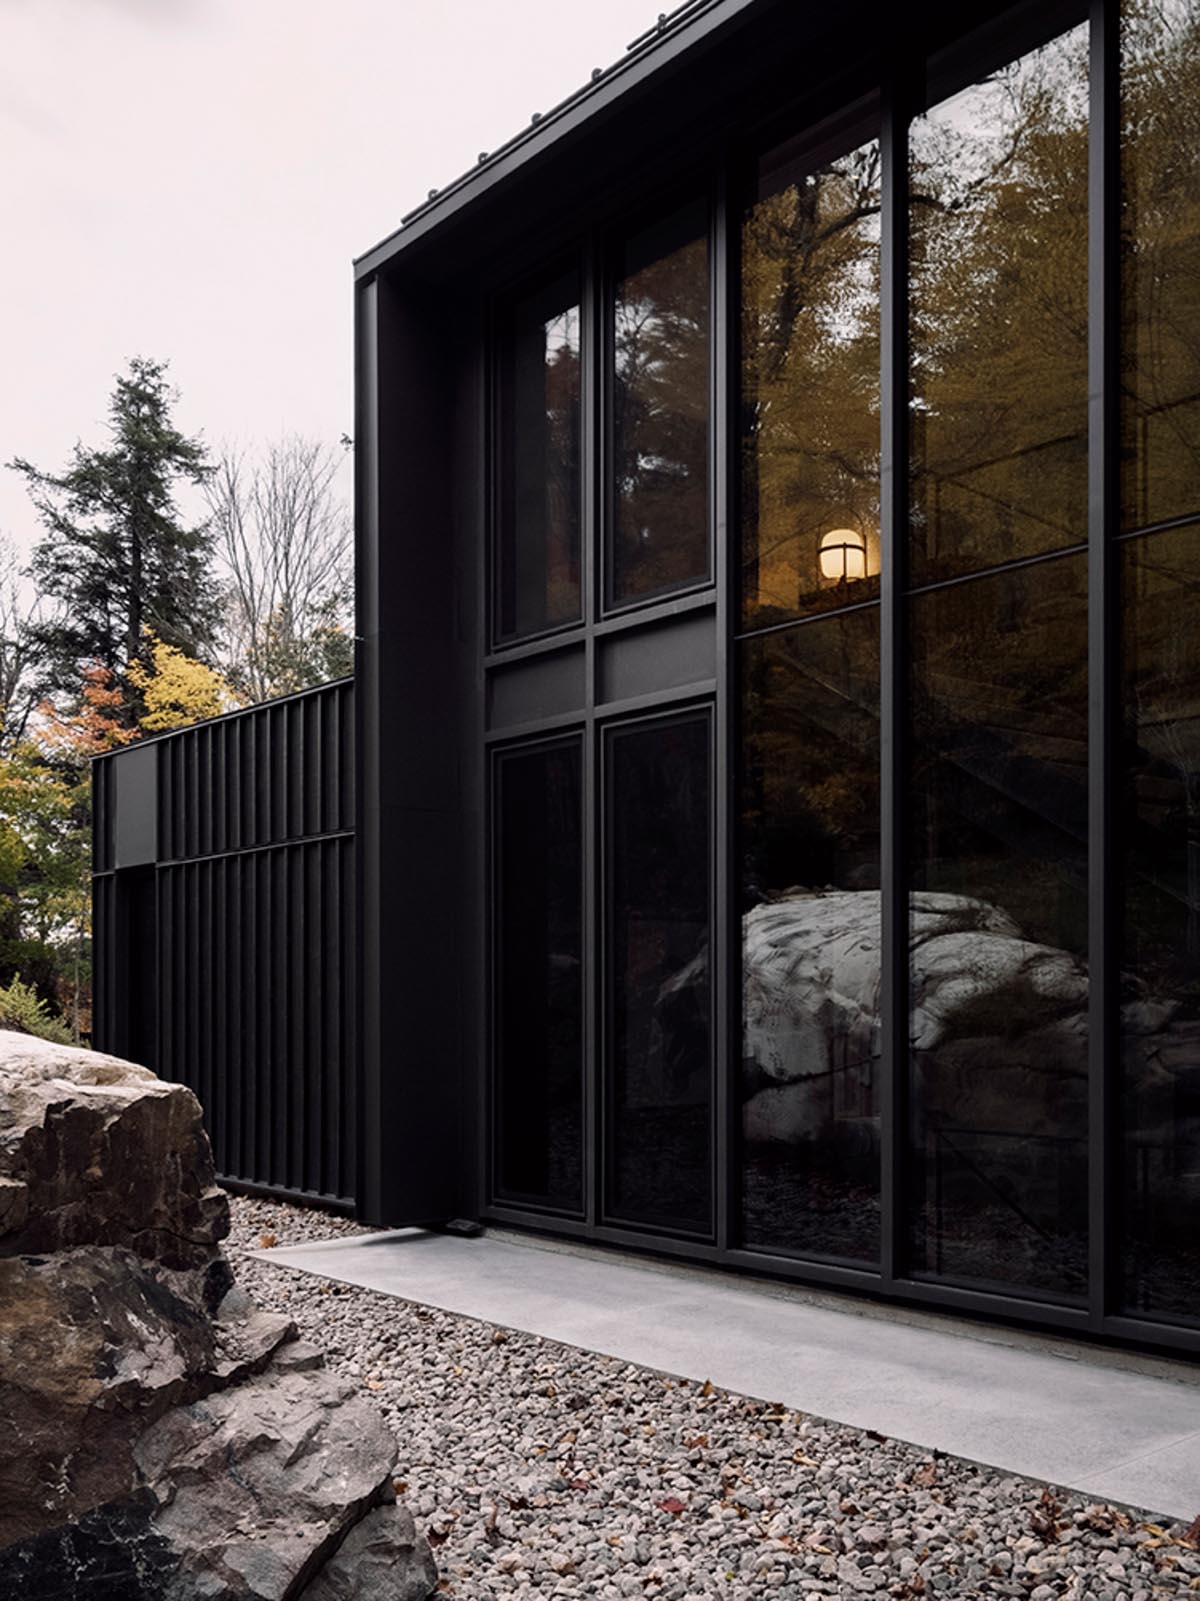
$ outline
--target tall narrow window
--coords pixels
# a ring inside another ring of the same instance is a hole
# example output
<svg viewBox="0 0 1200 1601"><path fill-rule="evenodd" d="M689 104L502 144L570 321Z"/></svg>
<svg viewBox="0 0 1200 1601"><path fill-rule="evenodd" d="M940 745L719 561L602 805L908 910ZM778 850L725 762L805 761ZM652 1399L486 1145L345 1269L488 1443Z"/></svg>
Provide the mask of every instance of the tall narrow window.
<svg viewBox="0 0 1200 1601"><path fill-rule="evenodd" d="M710 961L710 718L703 713L612 729L607 735L607 1018L606 1213L612 1220L706 1234L711 1231L712 1031Z"/></svg>
<svg viewBox="0 0 1200 1601"><path fill-rule="evenodd" d="M918 585L1075 544L1086 539L1087 449L1088 33L1084 25L988 75L918 119L912 126L910 186L910 318L913 467L911 578Z"/></svg>
<svg viewBox="0 0 1200 1601"><path fill-rule="evenodd" d="M911 812L910 982L911 1246L914 1270L978 1287L1008 1286L1069 1298L1084 1295L1087 1259L1087 634L1085 557L1074 555L933 590L914 599L910 618L912 719L909 801Z"/></svg>
<svg viewBox="0 0 1200 1601"><path fill-rule="evenodd" d="M497 561L496 636L501 640L523 638L578 620L581 615L581 465L580 410L581 325L577 274L568 274L512 305L504 324L500 376L500 510Z"/></svg>
<svg viewBox="0 0 1200 1601"><path fill-rule="evenodd" d="M910 948L908 1265L916 1275L1078 1301L1087 1293L1088 879L1088 727L1086 558L1077 553L1027 564L1021 560L1082 544L1087 538L1088 32L1082 25L998 69L916 120L911 140L911 358L913 465L910 577L919 590L908 603Z"/></svg>
<svg viewBox="0 0 1200 1601"><path fill-rule="evenodd" d="M1118 871L1122 918L1120 999L1123 1166L1123 1302L1130 1311L1200 1317L1200 625L1200 524L1127 541L1120 548L1123 615L1122 694L1123 732Z"/></svg>
<svg viewBox="0 0 1200 1601"><path fill-rule="evenodd" d="M788 143L761 162L756 197L742 228L741 517L742 625L750 629L873 598L879 593L879 311L880 147L858 127L819 145Z"/></svg>
<svg viewBox="0 0 1200 1601"><path fill-rule="evenodd" d="M746 1245L803 1256L876 1263L879 1251L879 1139L880 967L879 612L873 605L765 634L743 643L741 661L743 752L741 795L742 900L741 1231Z"/></svg>
<svg viewBox="0 0 1200 1601"><path fill-rule="evenodd" d="M579 1213L583 1208L582 1119L582 782L580 741L574 738L501 755L495 770L495 890L494 999L496 1120L495 1186L498 1199Z"/></svg>
<svg viewBox="0 0 1200 1601"><path fill-rule="evenodd" d="M1200 117L1200 10L1193 0L1126 0L1121 12L1122 208L1122 324L1121 379L1123 451L1122 527L1132 529L1200 513Z"/></svg>
<svg viewBox="0 0 1200 1601"><path fill-rule="evenodd" d="M612 368L612 435L609 600L618 606L702 582L709 574L708 489L709 373L709 282L707 205L699 201L628 239L619 255L611 316Z"/></svg>

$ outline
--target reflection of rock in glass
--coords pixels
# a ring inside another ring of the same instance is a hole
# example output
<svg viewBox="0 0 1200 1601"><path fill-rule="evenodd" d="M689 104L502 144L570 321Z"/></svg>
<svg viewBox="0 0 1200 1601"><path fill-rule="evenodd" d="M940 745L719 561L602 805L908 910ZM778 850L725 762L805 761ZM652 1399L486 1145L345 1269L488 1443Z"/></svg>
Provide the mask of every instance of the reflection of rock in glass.
<svg viewBox="0 0 1200 1601"><path fill-rule="evenodd" d="M792 1142L819 1137L854 1098L848 1074L868 1075L879 1054L880 896L877 891L805 892L756 906L744 916L744 1126L747 1139ZM948 1094L936 1094L925 1110L953 1118L952 1079L967 1071L973 1122L979 1113L979 1086L973 1067L996 1079L1013 1066L1047 1079L1071 1072L1086 1043L1087 977L1083 964L1068 952L1026 940L1012 919L991 904L960 895L923 893L912 897L912 1046L922 1058L935 1057ZM1023 1096L1017 1115L1045 1116L1046 1094L1033 1103ZM1036 1036L1037 1051L1014 1050L1014 1036ZM858 1098L859 1115L874 1116L874 1092ZM1013 1102L995 1111L1011 1127Z"/></svg>
<svg viewBox="0 0 1200 1601"><path fill-rule="evenodd" d="M694 958L663 982L655 999L642 1087L647 1101L659 1105L706 1104L709 1094L708 1017L709 999L708 946L706 941Z"/></svg>

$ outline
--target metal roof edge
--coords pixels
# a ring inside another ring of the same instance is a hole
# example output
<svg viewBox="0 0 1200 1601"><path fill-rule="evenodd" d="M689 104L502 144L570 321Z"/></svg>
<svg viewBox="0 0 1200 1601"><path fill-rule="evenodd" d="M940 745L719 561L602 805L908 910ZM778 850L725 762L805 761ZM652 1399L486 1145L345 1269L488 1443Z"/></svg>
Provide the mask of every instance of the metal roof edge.
<svg viewBox="0 0 1200 1601"><path fill-rule="evenodd" d="M356 675L352 673L331 680L246 705L233 707L226 711L175 728L159 730L141 734L136 740L104 751L96 752L87 758L89 764L106 760L197 729L228 721L323 692L332 688L355 684Z"/></svg>
<svg viewBox="0 0 1200 1601"><path fill-rule="evenodd" d="M355 281L365 280L405 249L426 237L521 170L527 163L549 150L556 142L614 103L670 62L681 57L726 24L762 4L764 0L687 0L674 12L661 14L658 25L632 42L626 55L544 114L538 114L528 126L401 219L399 227L353 261Z"/></svg>

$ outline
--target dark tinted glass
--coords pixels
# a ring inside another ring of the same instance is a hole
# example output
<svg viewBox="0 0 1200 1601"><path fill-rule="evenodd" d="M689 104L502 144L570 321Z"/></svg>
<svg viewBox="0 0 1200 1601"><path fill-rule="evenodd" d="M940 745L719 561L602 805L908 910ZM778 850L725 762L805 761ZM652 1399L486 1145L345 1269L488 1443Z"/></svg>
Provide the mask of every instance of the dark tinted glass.
<svg viewBox="0 0 1200 1601"><path fill-rule="evenodd" d="M880 979L879 807L879 616L873 606L760 637L742 648L742 882L743 1039L741 1075L743 1236L747 1244L793 1253L874 1262L878 1259Z"/></svg>
<svg viewBox="0 0 1200 1601"><path fill-rule="evenodd" d="M1087 634L1085 557L1070 556L916 596L910 610L912 715L910 794L912 833L910 1084L911 1251L914 1271L974 1285L1027 1289L1062 1298L1080 1297L1086 1286L1087 908Z"/></svg>
<svg viewBox="0 0 1200 1601"><path fill-rule="evenodd" d="M1131 1310L1200 1318L1200 626L1200 525L1127 542L1121 548L1124 625L1122 691L1123 715L1120 903L1123 909L1120 1007L1123 1077L1124 1299Z"/></svg>
<svg viewBox="0 0 1200 1601"><path fill-rule="evenodd" d="M609 1097L606 1212L619 1220L706 1233L711 1229L711 1018L709 960L710 845L708 717L698 716L613 731L608 744L608 909Z"/></svg>
<svg viewBox="0 0 1200 1601"><path fill-rule="evenodd" d="M580 320L578 280L572 273L513 305L507 323L501 378L501 510L498 561L498 632L501 638L519 638L576 620L581 615Z"/></svg>
<svg viewBox="0 0 1200 1601"><path fill-rule="evenodd" d="M742 233L742 449L740 497L743 622L747 629L874 597L879 585L879 325L880 157L878 141L857 132L819 150L781 147L761 162L757 199L745 217Z"/></svg>
<svg viewBox="0 0 1200 1601"><path fill-rule="evenodd" d="M991 74L914 121L911 133L911 412L913 469L912 580L918 584L1081 542L1086 537L1087 447L1088 32L1083 25Z"/></svg>
<svg viewBox="0 0 1200 1601"><path fill-rule="evenodd" d="M696 202L628 240L620 256L612 315L613 368L612 381L613 438L611 544L611 599L616 605L703 581L708 571L709 278L707 206Z"/></svg>
<svg viewBox="0 0 1200 1601"><path fill-rule="evenodd" d="M582 1210L582 961L581 752L578 740L503 755L496 769L496 947L494 960L496 1053L496 1189L500 1198L570 1211Z"/></svg>
<svg viewBox="0 0 1200 1601"><path fill-rule="evenodd" d="M1192 0L1127 0L1122 9L1122 277L1123 525L1130 529L1200 511L1200 7Z"/></svg>

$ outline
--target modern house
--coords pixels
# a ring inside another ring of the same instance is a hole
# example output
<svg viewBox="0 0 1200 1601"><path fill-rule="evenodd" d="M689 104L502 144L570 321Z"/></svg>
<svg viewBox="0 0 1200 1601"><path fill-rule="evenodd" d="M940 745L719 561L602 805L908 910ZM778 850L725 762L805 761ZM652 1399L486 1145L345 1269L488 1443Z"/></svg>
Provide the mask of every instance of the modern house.
<svg viewBox="0 0 1200 1601"><path fill-rule="evenodd" d="M1200 0L844 9L779 0L692 0L576 93L438 193L357 263L359 661L354 689L357 1005L346 1092L358 1110L352 1205L374 1223L473 1219L1149 1346L1200 1348ZM297 984L322 1028L321 972Z"/></svg>

